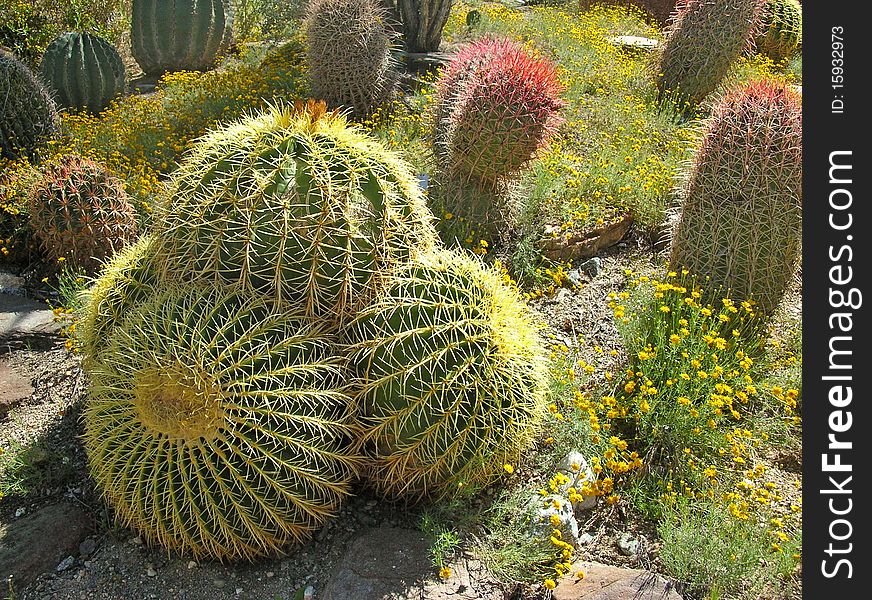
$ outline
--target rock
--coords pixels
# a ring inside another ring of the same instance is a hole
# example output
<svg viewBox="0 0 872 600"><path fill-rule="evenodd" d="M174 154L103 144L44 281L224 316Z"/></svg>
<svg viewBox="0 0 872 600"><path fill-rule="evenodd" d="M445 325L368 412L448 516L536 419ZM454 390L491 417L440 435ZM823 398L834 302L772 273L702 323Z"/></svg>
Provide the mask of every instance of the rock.
<svg viewBox="0 0 872 600"><path fill-rule="evenodd" d="M54 570L64 559L75 554L81 541L92 531L90 520L78 505L64 501L46 506L8 524L0 523L0 581L5 581L9 576L13 576L18 585L23 587L42 573Z"/></svg>
<svg viewBox="0 0 872 600"><path fill-rule="evenodd" d="M567 272L567 277L568 281L572 284L572 286L577 288L582 286L584 282L581 271L578 267Z"/></svg>
<svg viewBox="0 0 872 600"><path fill-rule="evenodd" d="M578 265L580 270L592 278L596 277L602 271L602 259L598 255Z"/></svg>
<svg viewBox="0 0 872 600"><path fill-rule="evenodd" d="M610 43L622 50L633 53L645 53L650 52L659 48L661 44L658 40L639 36L623 35L609 38Z"/></svg>
<svg viewBox="0 0 872 600"><path fill-rule="evenodd" d="M61 327L60 323L55 322L53 313L45 304L17 295L0 293L0 338L5 344L14 343L22 344L30 338L37 338L54 337Z"/></svg>
<svg viewBox="0 0 872 600"><path fill-rule="evenodd" d="M622 568L584 561L573 564L569 574L562 578L552 593L552 600L683 600L670 581L649 571ZM580 570L585 576L579 581L574 575Z"/></svg>
<svg viewBox="0 0 872 600"><path fill-rule="evenodd" d="M27 510L26 507L20 507L16 509L15 514L15 518L19 518L25 515Z"/></svg>
<svg viewBox="0 0 872 600"><path fill-rule="evenodd" d="M568 493L569 488L573 488L580 494L585 481L595 482L596 477L587 460L584 455L577 451L571 451L564 458L558 466L557 471L570 479L560 487L562 493ZM597 500L596 496L585 496L583 500L574 503L573 507L577 513L590 509L596 506Z"/></svg>
<svg viewBox="0 0 872 600"><path fill-rule="evenodd" d="M75 562L75 558L72 556L68 556L62 560L55 568L55 572L61 572L65 571L69 569L73 566Z"/></svg>
<svg viewBox="0 0 872 600"><path fill-rule="evenodd" d="M543 497L537 494L530 502L530 506L532 514L530 535L546 540L550 537L552 531L556 529L561 532L562 540L578 548L580 531L574 512L572 504L569 499L561 495L553 494Z"/></svg>
<svg viewBox="0 0 872 600"><path fill-rule="evenodd" d="M196 568L198 565L197 561L191 560L187 563L187 569L191 570L192 569Z"/></svg>
<svg viewBox="0 0 872 600"><path fill-rule="evenodd" d="M149 577L154 577L158 574L153 565L149 564L148 563L146 570L146 575Z"/></svg>
<svg viewBox="0 0 872 600"><path fill-rule="evenodd" d="M631 533L625 532L620 535L617 541L618 548L623 555L628 556L634 556L638 555L641 543L640 539Z"/></svg>
<svg viewBox="0 0 872 600"><path fill-rule="evenodd" d="M4 419L8 411L23 400L30 398L33 393L34 389L31 382L31 378L25 376L20 373L4 358L0 358L0 420Z"/></svg>
<svg viewBox="0 0 872 600"><path fill-rule="evenodd" d="M315 591L313 587L309 586L305 588L303 595L303 600L314 600L315 596Z"/></svg>
<svg viewBox="0 0 872 600"><path fill-rule="evenodd" d="M97 540L93 537L88 537L79 544L79 552L80 556L84 559L89 558L93 554L96 549L97 545Z"/></svg>
<svg viewBox="0 0 872 600"><path fill-rule="evenodd" d="M586 533L581 534L579 538L579 543L583 545L585 545L589 544L595 540L594 536L589 533L585 532Z"/></svg>

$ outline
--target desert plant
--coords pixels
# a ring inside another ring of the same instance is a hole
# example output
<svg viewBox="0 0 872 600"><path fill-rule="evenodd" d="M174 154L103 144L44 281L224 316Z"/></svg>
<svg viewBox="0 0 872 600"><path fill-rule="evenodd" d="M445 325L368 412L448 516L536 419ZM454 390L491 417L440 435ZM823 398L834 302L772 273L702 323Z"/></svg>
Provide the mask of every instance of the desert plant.
<svg viewBox="0 0 872 600"><path fill-rule="evenodd" d="M756 41L757 50L778 62L787 60L800 49L802 42L802 7L797 0L767 0L762 17L762 27Z"/></svg>
<svg viewBox="0 0 872 600"><path fill-rule="evenodd" d="M447 22L454 0L397 0L396 5L402 24L405 47L406 51L418 53L423 52L435 52L439 50L443 30Z"/></svg>
<svg viewBox="0 0 872 600"><path fill-rule="evenodd" d="M677 6L673 20L666 33L666 40L659 56L657 86L661 97L672 97L677 103L689 106L697 105L720 84L733 64L743 53L751 48L759 28L761 11L765 0L684 0Z"/></svg>
<svg viewBox="0 0 872 600"><path fill-rule="evenodd" d="M675 271L685 267L700 278L709 277L708 289L727 288L733 299L753 299L762 314L772 314L789 285L801 253L802 210L802 120L800 95L785 84L762 80L733 89L720 100L706 124L701 146L694 160L682 193L681 216L672 240L670 268Z"/></svg>
<svg viewBox="0 0 872 600"><path fill-rule="evenodd" d="M363 440L372 464L367 474L375 487L389 497L421 498L453 495L467 487L489 483L502 473L505 465L515 463L530 440L545 410L547 383L547 361L533 318L515 290L504 284L499 273L484 267L477 259L439 249L400 269L383 294L359 314L348 329L351 364L358 378L357 399L364 431Z"/></svg>
<svg viewBox="0 0 872 600"><path fill-rule="evenodd" d="M192 70L208 70L214 66L218 54L228 48L232 40L233 9L230 0L133 0L131 26L131 47L133 56L145 74L157 76L169 71Z"/></svg>
<svg viewBox="0 0 872 600"><path fill-rule="evenodd" d="M435 243L435 232L418 183L405 162L336 113L327 113L324 103L313 103L283 106L240 121L204 136L175 173L172 189L156 220L162 248L162 271L184 276L189 273L226 283L237 282L254 293L301 306L306 314L341 322L363 303L391 268Z"/></svg>
<svg viewBox="0 0 872 600"><path fill-rule="evenodd" d="M98 278L81 294L82 316L78 329L78 336L81 342L82 353L86 360L97 360L107 347L112 333L127 314L156 293L158 279L154 265L156 244L153 236L147 235L114 255L102 268Z"/></svg>
<svg viewBox="0 0 872 600"><path fill-rule="evenodd" d="M310 86L315 97L326 101L330 107L348 109L356 118L366 118L391 98L398 82L398 72L391 54L392 40L385 25L385 10L377 0L312 0L307 8L305 22Z"/></svg>
<svg viewBox="0 0 872 600"><path fill-rule="evenodd" d="M595 4L632 6L637 7L653 18L654 22L662 26L667 24L677 4L677 0L579 0L579 9L583 11L589 9Z"/></svg>
<svg viewBox="0 0 872 600"><path fill-rule="evenodd" d="M32 155L39 144L55 135L59 129L59 119L54 101L44 87L29 69L12 55L0 48L0 156L12 159Z"/></svg>
<svg viewBox="0 0 872 600"><path fill-rule="evenodd" d="M511 183L547 142L561 121L559 113L564 104L560 97L562 88L553 65L546 59L534 56L521 44L512 40L487 37L470 44L458 52L437 83L436 102L433 110L434 130L434 148L439 170L435 195L443 210L480 223L493 223L496 227L510 228L515 217L512 205Z"/></svg>
<svg viewBox="0 0 872 600"><path fill-rule="evenodd" d="M198 557L230 560L280 552L287 543L302 540L336 512L356 473L358 461L352 440L356 431L350 398L338 390L342 380L341 361L321 328L276 307L265 299L212 287L184 289L171 286L131 312L110 337L108 348L91 371L92 386L85 412L85 446L95 483L123 522L141 532L147 540Z"/></svg>
<svg viewBox="0 0 872 600"><path fill-rule="evenodd" d="M93 113L98 113L125 90L125 71L122 59L114 47L98 36L85 32L68 32L54 39L48 47L42 59L41 70L44 81L53 92L60 106L70 108L87 110Z"/></svg>
<svg viewBox="0 0 872 600"><path fill-rule="evenodd" d="M136 214L127 197L123 182L94 161L74 155L62 155L44 166L40 179L34 185L29 194L29 224L45 255L52 261L67 261L86 270L92 270L103 260L135 237L137 227Z"/></svg>

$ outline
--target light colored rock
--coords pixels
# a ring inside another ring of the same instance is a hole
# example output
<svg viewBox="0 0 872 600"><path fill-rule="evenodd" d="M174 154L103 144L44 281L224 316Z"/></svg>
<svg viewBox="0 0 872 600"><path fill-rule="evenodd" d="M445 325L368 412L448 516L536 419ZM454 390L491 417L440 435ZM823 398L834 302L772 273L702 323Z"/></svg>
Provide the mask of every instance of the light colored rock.
<svg viewBox="0 0 872 600"><path fill-rule="evenodd" d="M560 486L560 491L564 494L568 495L571 488L580 494L584 483L595 481L596 477L585 456L581 453L577 451L571 451L564 458L558 466L557 471L567 477L568 481ZM574 510L578 513L588 510L595 507L597 502L596 496L585 496L583 500L573 503Z"/></svg>
<svg viewBox="0 0 872 600"><path fill-rule="evenodd" d="M532 516L530 535L539 538L547 540L550 536L552 531L556 529L561 532L562 540L576 547L580 544L579 540L580 532L578 523L576 519L572 504L567 497L557 494L553 494L545 496L536 495L530 502L530 507Z"/></svg>
<svg viewBox="0 0 872 600"><path fill-rule="evenodd" d="M623 532L617 540L617 545L621 553L626 556L636 556L639 552L641 544L641 540L633 534L628 532Z"/></svg>
<svg viewBox="0 0 872 600"><path fill-rule="evenodd" d="M658 40L640 36L624 35L622 36L616 36L609 39L611 44L623 50L634 52L649 52L657 49L662 45Z"/></svg>
<svg viewBox="0 0 872 600"><path fill-rule="evenodd" d="M681 596L675 589L671 582L660 576L648 571L622 568L591 562L582 561L574 564L569 574L563 577L553 591L552 600L682 600ZM577 579L575 575L580 571L585 574L582 580Z"/></svg>

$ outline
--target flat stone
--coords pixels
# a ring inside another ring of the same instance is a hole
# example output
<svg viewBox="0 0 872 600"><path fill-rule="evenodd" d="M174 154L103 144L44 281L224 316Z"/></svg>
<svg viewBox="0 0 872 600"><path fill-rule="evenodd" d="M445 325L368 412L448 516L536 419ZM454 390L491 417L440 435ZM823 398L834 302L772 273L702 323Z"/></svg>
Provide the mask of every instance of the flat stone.
<svg viewBox="0 0 872 600"><path fill-rule="evenodd" d="M582 561L573 564L570 574L563 577L553 591L553 600L683 600L670 581L649 571L623 568L591 562ZM574 575L580 570L585 576L580 580Z"/></svg>
<svg viewBox="0 0 872 600"><path fill-rule="evenodd" d="M610 43L622 49L633 51L650 51L655 50L660 47L661 43L657 40L640 36L624 35L610 38Z"/></svg>
<svg viewBox="0 0 872 600"><path fill-rule="evenodd" d="M52 571L68 557L76 554L80 543L93 530L90 520L79 506L66 502L59 502L28 513L23 517L8 524L0 523L0 581L5 581L10 576L14 577L16 588L22 587L33 580L39 574Z"/></svg>
<svg viewBox="0 0 872 600"><path fill-rule="evenodd" d="M45 335L55 335L62 326L54 321L54 314L45 304L19 295L0 293L0 341L6 341L20 336Z"/></svg>
<svg viewBox="0 0 872 600"><path fill-rule="evenodd" d="M4 418L9 409L23 400L30 398L34 390L31 382L31 378L23 375L12 367L5 358L0 357L0 419Z"/></svg>

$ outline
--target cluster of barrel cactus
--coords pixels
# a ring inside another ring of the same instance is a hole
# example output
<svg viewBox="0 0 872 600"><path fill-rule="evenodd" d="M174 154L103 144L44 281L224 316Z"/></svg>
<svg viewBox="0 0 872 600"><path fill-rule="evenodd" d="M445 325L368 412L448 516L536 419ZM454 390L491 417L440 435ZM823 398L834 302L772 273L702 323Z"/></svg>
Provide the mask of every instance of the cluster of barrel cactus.
<svg viewBox="0 0 872 600"><path fill-rule="evenodd" d="M112 259L89 292L82 327L84 362L93 382L86 412L85 443L94 479L119 516L149 540L195 556L231 560L280 552L287 544L304 539L333 515L361 476L389 497L418 498L452 493L459 485L491 482L520 453L545 410L545 359L538 332L517 293L480 263L439 249L430 213L409 166L322 102L311 101L251 116L204 136L178 169L159 215L155 232Z"/></svg>
<svg viewBox="0 0 872 600"><path fill-rule="evenodd" d="M673 236L670 263L671 270L688 269L700 279L709 278L707 286L712 294L726 290L736 300L754 299L761 315L769 315L776 309L794 274L801 252L802 214L802 114L799 94L783 83L760 81L732 90L719 101L707 122L701 146L695 158L684 189L680 221Z"/></svg>
<svg viewBox="0 0 872 600"><path fill-rule="evenodd" d="M60 125L57 111L54 101L44 86L25 65L10 53L0 49L0 98L3 103L0 112L0 156L11 159L32 155L40 144L57 134Z"/></svg>
<svg viewBox="0 0 872 600"><path fill-rule="evenodd" d="M438 172L433 197L442 210L494 228L493 234L502 235L513 228L518 209L514 202L513 185L523 169L547 143L561 122L560 111L564 104L560 97L562 90L554 65L545 58L534 56L523 44L504 38L485 37L466 46L457 53L438 81L433 112L434 135L433 140Z"/></svg>
<svg viewBox="0 0 872 600"><path fill-rule="evenodd" d="M347 109L357 118L367 118L392 98L399 80L399 73L391 53L393 41L386 24L387 16L384 6L379 0L312 0L307 7L305 21L310 86L314 96L327 102L330 107Z"/></svg>
<svg viewBox="0 0 872 600"><path fill-rule="evenodd" d="M678 104L693 107L714 91L727 75L730 68L743 53L752 48L759 29L764 0L684 0L677 6L672 22L666 32L666 40L660 54L657 69L657 85L661 98L669 97Z"/></svg>
<svg viewBox="0 0 872 600"><path fill-rule="evenodd" d="M762 28L756 40L757 50L778 62L788 59L800 49L802 44L802 7L797 0L767 0L762 17Z"/></svg>

